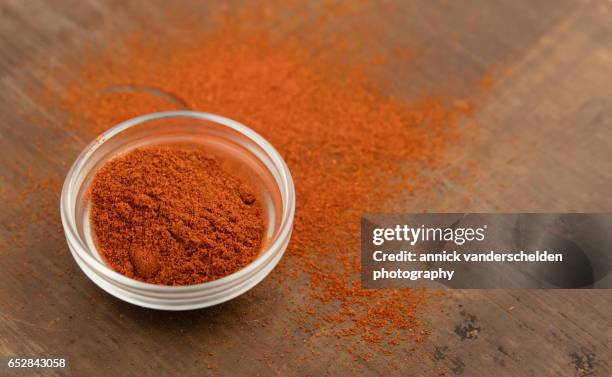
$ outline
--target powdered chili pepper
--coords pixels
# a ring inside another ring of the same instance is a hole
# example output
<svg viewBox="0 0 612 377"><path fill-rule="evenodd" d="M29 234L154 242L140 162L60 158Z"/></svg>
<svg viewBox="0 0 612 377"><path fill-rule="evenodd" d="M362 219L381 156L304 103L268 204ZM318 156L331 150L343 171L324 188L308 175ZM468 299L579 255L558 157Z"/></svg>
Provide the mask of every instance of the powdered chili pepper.
<svg viewBox="0 0 612 377"><path fill-rule="evenodd" d="M209 156L200 148L158 146L138 149L110 161L97 172L90 189L91 203L91 223L98 249L113 269L127 276L155 284L178 285L198 284L223 277L239 270L254 260L260 251L264 227L261 207L249 185L224 171L217 159Z"/></svg>
<svg viewBox="0 0 612 377"><path fill-rule="evenodd" d="M422 340L427 331L420 315L432 294L422 290L364 290L360 288L359 218L362 212L384 211L392 200L403 194L402 209L409 211L414 193L424 195L435 186L420 173L438 169L449 147L455 145L465 131L457 128L458 120L474 111L470 102L460 98L455 104L444 95L404 100L390 97L363 65L355 63L346 39L340 39L333 43L313 30L308 30L306 38L268 34L284 16L254 5L242 9L238 16L220 16L218 25L212 31L198 20L192 24L182 17L180 25L174 25L172 37L136 34L109 44L108 50L85 58L78 79L65 81L54 94L60 98L60 107L72 115L69 122L74 128L96 134L125 119L148 112L187 108L226 115L254 128L279 149L292 172L296 188L297 204L293 235L285 260L274 275L280 293L285 293L287 310L296 312L294 319L307 331L350 337L376 344L394 345L405 339ZM359 52L365 48L362 36L349 33Z"/></svg>

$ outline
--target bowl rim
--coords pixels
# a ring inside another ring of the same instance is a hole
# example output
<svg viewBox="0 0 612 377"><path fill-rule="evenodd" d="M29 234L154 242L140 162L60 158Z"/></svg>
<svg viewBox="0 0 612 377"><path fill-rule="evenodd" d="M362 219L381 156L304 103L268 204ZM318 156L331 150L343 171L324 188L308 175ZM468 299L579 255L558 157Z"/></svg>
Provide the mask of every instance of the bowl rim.
<svg viewBox="0 0 612 377"><path fill-rule="evenodd" d="M188 110L177 110L150 113L135 117L124 121L114 126L98 136L84 148L70 168L64 181L61 193L60 204L61 219L67 240L83 260L94 270L110 278L131 288L154 291L158 293L164 292L173 293L185 293L217 288L228 285L248 276L270 261L277 252L283 251L282 246L285 239L291 235L295 210L295 190L291 174L287 165L277 150L264 138L256 132L243 124L229 118L219 115L205 112ZM192 118L210 121L227 127L242 134L256 144L266 153L280 173L282 184L277 187L283 199L281 221L277 236L265 248L255 260L243 268L231 274L219 279L193 285L178 286L160 285L139 281L128 277L117 272L88 253L88 247L78 235L74 218L70 210L76 206L76 195L72 198L71 190L75 185L77 176L93 153L108 140L128 129L153 120L176 118Z"/></svg>

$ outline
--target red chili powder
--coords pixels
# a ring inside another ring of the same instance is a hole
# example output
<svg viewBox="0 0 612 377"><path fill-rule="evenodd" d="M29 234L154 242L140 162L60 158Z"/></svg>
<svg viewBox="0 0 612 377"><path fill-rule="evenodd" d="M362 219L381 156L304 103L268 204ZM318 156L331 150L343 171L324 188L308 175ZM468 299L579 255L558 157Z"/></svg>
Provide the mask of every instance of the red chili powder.
<svg viewBox="0 0 612 377"><path fill-rule="evenodd" d="M458 127L459 120L473 111L469 101L444 95L423 96L409 100L390 97L363 65L354 63L345 39L336 39L337 44L314 32L306 38L268 33L284 18L266 10L264 18L259 10L242 9L241 17L224 17L212 31L201 22L177 24L172 36L135 35L109 43L108 49L85 58L77 79L69 80L54 90L61 108L71 114L69 124L88 133L98 133L125 119L150 112L186 108L221 114L242 122L263 135L281 152L292 173L296 187L297 203L293 236L285 257L271 277L287 309L295 313L294 320L302 324L304 331L354 338L385 346L398 344L405 339L422 340L426 333L421 314L432 293L417 289L393 290L365 290L360 287L359 223L361 213L399 209L409 211L420 198L436 188L424 175L441 168L448 152L467 131ZM363 40L357 32L344 35L354 40L360 51L366 51Z"/></svg>
<svg viewBox="0 0 612 377"><path fill-rule="evenodd" d="M252 262L260 251L264 227L261 207L251 187L226 172L216 158L211 158L200 148L156 147L140 148L113 159L98 170L90 187L91 207L90 221L98 249L113 269L126 276L151 283L169 285L186 285L202 283L220 278L235 272Z"/></svg>

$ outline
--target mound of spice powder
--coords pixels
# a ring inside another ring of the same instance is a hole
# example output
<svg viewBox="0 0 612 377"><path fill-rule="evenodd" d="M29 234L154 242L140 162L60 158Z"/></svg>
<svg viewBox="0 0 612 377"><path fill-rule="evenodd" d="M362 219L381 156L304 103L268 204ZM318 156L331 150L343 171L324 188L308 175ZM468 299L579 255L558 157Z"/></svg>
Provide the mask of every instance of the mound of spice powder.
<svg viewBox="0 0 612 377"><path fill-rule="evenodd" d="M447 161L452 161L454 148L461 147L461 141L476 136L464 120L474 112L473 100L480 87L458 95L449 92L446 80L430 88L428 80L415 80L406 96L392 96L390 86L375 73L386 60L402 63L402 69L418 76L418 67L403 60L402 55L420 56L420 50L406 52L406 46L391 46L381 51L378 30L385 31L385 24L368 17L385 4L354 1L343 5L332 2L313 13L310 4L276 1L274 6L257 2L213 12L216 23L207 23L172 6L163 13L173 33L146 33L139 30L124 36L113 31L103 47L84 55L79 67L64 74L68 79L56 81L63 73L51 73L45 98L51 108L68 113L66 124L85 140L128 118L155 111L190 109L226 115L253 128L277 148L292 171L297 197L293 235L285 256L268 281L281 299L270 303L291 313L287 334L297 326L304 333L343 338L343 347L361 357L373 351L389 352L391 345L399 352L410 340L423 341L429 332L426 313L431 309L432 293L421 289L369 290L360 287L359 214L370 212L423 212L422 199L439 192L463 174L446 174ZM353 26L348 33L325 33L335 29L339 18ZM305 337L302 344L317 349L314 335ZM287 19L302 31L281 29ZM260 298L257 288L249 294Z"/></svg>
<svg viewBox="0 0 612 377"><path fill-rule="evenodd" d="M126 276L150 283L169 285L192 285L218 279L233 273L246 266L256 258L261 248L264 226L261 206L252 189L245 183L225 171L219 161L198 148L166 147L157 146L138 149L113 159L99 169L90 188L90 196L92 204L90 220L98 249L113 269Z"/></svg>

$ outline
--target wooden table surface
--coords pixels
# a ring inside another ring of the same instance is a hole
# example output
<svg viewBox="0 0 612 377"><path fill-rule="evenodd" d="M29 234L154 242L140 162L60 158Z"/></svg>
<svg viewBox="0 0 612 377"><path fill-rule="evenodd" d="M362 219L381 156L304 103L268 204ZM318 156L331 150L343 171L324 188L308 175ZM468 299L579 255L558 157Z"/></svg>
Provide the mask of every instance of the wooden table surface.
<svg viewBox="0 0 612 377"><path fill-rule="evenodd" d="M61 115L48 110L30 94L44 76L35 63L45 59L66 68L79 59L85 45L103 44L105 35L133 30L165 31L165 16L155 1L3 0L0 4L0 145L0 273L0 355L67 355L72 376L122 375L131 376L185 375L373 375L432 376L442 372L447 376L612 376L612 291L464 290L451 291L444 297L444 310L425 318L432 333L411 358L409 353L376 354L369 362L355 361L340 339L313 336L302 331L267 281L242 297L217 307L184 313L168 313L139 308L117 300L96 287L78 269L67 249L57 209L59 186L70 164L92 135L81 135L63 128ZM419 47L414 59L419 71L404 71L400 64L383 72L392 93L402 95L439 88L452 81L458 93L494 67L499 76L475 115L482 130L477 138L464 145L454 165L460 171L468 159L479 161L478 174L461 184L449 182L441 187L439 194L413 204L413 208L459 211L507 211L511 212L612 211L612 2L604 0L578 1L559 0L441 1L403 1L392 14L372 12L372 17L385 17L387 38ZM181 1L175 5L205 15L208 5ZM45 122L31 120L36 112ZM282 332L289 327L292 342ZM477 199L465 202L466 195Z"/></svg>

